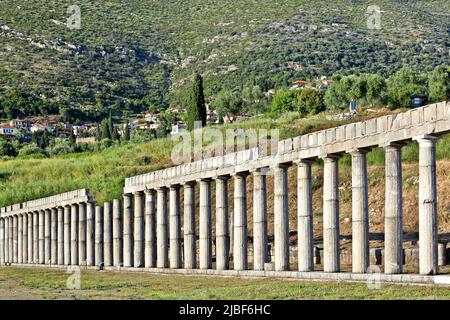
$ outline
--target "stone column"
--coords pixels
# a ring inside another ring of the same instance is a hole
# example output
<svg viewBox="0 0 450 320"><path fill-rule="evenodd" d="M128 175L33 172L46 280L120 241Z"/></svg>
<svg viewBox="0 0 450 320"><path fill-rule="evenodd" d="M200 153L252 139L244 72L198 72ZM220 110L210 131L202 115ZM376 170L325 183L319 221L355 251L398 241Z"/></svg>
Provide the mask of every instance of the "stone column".
<svg viewBox="0 0 450 320"><path fill-rule="evenodd" d="M69 206L65 206L64 209L64 261L65 265L70 265L71 263L71 207Z"/></svg>
<svg viewBox="0 0 450 320"><path fill-rule="evenodd" d="M13 222L14 218L12 216L8 218L9 220L9 262L12 263L14 262L14 231Z"/></svg>
<svg viewBox="0 0 450 320"><path fill-rule="evenodd" d="M58 222L58 212L57 208L52 208L51 211L51 249L50 262L53 266L58 264L57 253L58 255L58 228L57 230Z"/></svg>
<svg viewBox="0 0 450 320"><path fill-rule="evenodd" d="M135 192L134 197L134 231L133 235L134 239L134 255L133 253L134 261L134 267L139 268L144 267L144 227L145 229L144 222L144 193L139 191L140 192Z"/></svg>
<svg viewBox="0 0 450 320"><path fill-rule="evenodd" d="M133 223L132 200L132 194L124 194L124 205L123 228L123 259L124 267L133 267Z"/></svg>
<svg viewBox="0 0 450 320"><path fill-rule="evenodd" d="M286 271L290 269L289 260L289 222L288 199L288 166L284 165L278 165L273 167L274 175L274 218L275 264L275 271Z"/></svg>
<svg viewBox="0 0 450 320"><path fill-rule="evenodd" d="M168 261L168 246L167 213L167 192L166 188L159 188L157 191L157 268L167 268L169 264Z"/></svg>
<svg viewBox="0 0 450 320"><path fill-rule="evenodd" d="M4 219L4 262L6 263L10 262L9 257L9 219L10 218L6 217Z"/></svg>
<svg viewBox="0 0 450 320"><path fill-rule="evenodd" d="M33 263L38 265L39 261L39 211L38 213L37 211L33 213Z"/></svg>
<svg viewBox="0 0 450 320"><path fill-rule="evenodd" d="M18 263L18 216L16 215L15 214L12 218L13 224L13 228L12 232L13 238L13 260L12 258L13 263Z"/></svg>
<svg viewBox="0 0 450 320"><path fill-rule="evenodd" d="M323 209L323 221L324 259L323 264L324 268L324 272L340 272L340 243L339 220L339 197L338 166L339 156L334 155L330 155L324 158L324 164Z"/></svg>
<svg viewBox="0 0 450 320"><path fill-rule="evenodd" d="M369 225L368 202L368 187L367 166L366 155L369 150L355 149L350 152L352 159L352 273L366 273L369 266Z"/></svg>
<svg viewBox="0 0 450 320"><path fill-rule="evenodd" d="M17 255L18 253L17 262L18 264L22 264L23 262L23 220L22 215L18 215L18 229L17 227L18 233L18 246Z"/></svg>
<svg viewBox="0 0 450 320"><path fill-rule="evenodd" d="M50 209L46 209L44 212L44 249L45 251L44 256L45 258L44 263L46 264L50 264L51 258L51 213Z"/></svg>
<svg viewBox="0 0 450 320"><path fill-rule="evenodd" d="M23 230L22 247L22 263L24 264L28 264L28 218L28 214L26 213L25 212L22 216L22 220L23 227L22 225Z"/></svg>
<svg viewBox="0 0 450 320"><path fill-rule="evenodd" d="M103 207L99 206L96 206L95 209L95 265L98 266L102 265L104 262L103 238Z"/></svg>
<svg viewBox="0 0 450 320"><path fill-rule="evenodd" d="M33 262L33 213L27 213L28 219L27 217L27 221L28 227L27 225L28 231L27 245L28 249L28 261L27 259L28 264L32 264Z"/></svg>
<svg viewBox="0 0 450 320"><path fill-rule="evenodd" d="M194 269L197 267L196 258L196 250L195 215L195 182L188 182L183 185L184 193L184 269Z"/></svg>
<svg viewBox="0 0 450 320"><path fill-rule="evenodd" d="M312 165L313 161L309 160L300 160L296 162L298 167L297 184L297 212L298 234L298 272L305 272L314 271L314 242L313 229L312 186Z"/></svg>
<svg viewBox="0 0 450 320"><path fill-rule="evenodd" d="M254 270L259 271L264 270L265 263L268 261L267 216L267 200L266 177L266 172L268 172L268 168L255 169L252 173L253 175L253 240L254 262Z"/></svg>
<svg viewBox="0 0 450 320"><path fill-rule="evenodd" d="M78 252L78 220L78 205L76 204L72 204L71 207L71 260L71 265L78 265L79 261Z"/></svg>
<svg viewBox="0 0 450 320"><path fill-rule="evenodd" d="M200 269L212 269L212 236L211 213L211 180L207 179L199 181L200 188L199 209L199 265Z"/></svg>
<svg viewBox="0 0 450 320"><path fill-rule="evenodd" d="M45 212L44 210L40 210L38 216L38 223L39 231L38 229L39 241L39 249L38 260L39 264L45 264L45 258L46 260L45 253Z"/></svg>
<svg viewBox="0 0 450 320"><path fill-rule="evenodd" d="M395 274L402 273L403 267L403 206L402 183L402 144L395 143L385 146L385 206L385 259L384 266L386 274Z"/></svg>
<svg viewBox="0 0 450 320"><path fill-rule="evenodd" d="M438 138L433 136L424 136L416 139L419 144L419 266L421 275L434 275L438 273L438 238L437 215L437 192L436 169L436 142Z"/></svg>
<svg viewBox="0 0 450 320"><path fill-rule="evenodd" d="M95 203L91 202L88 202L87 205L86 231L86 262L87 266L93 266L95 262Z"/></svg>
<svg viewBox="0 0 450 320"><path fill-rule="evenodd" d="M234 266L234 270L248 270L247 247L247 242L248 238L247 231L247 194L246 183L247 173L238 173L234 175L234 220L233 224L234 232L234 248L233 252Z"/></svg>
<svg viewBox="0 0 450 320"><path fill-rule="evenodd" d="M78 206L78 241L79 239L78 245L79 265L84 266L86 266L86 242L87 238L86 234L87 230L87 225L86 221L87 217L86 207L86 203L80 203Z"/></svg>
<svg viewBox="0 0 450 320"><path fill-rule="evenodd" d="M113 252L114 266L123 266L123 240L122 217L122 208L120 199L114 199L113 202Z"/></svg>
<svg viewBox="0 0 450 320"><path fill-rule="evenodd" d="M216 185L216 270L225 270L229 269L229 243L230 239L229 234L228 190L228 184L229 176L222 176L215 179Z"/></svg>
<svg viewBox="0 0 450 320"><path fill-rule="evenodd" d="M113 229L112 225L113 221L113 210L111 202L105 202L104 205L104 236L103 240L104 244L104 266L113 266Z"/></svg>
<svg viewBox="0 0 450 320"><path fill-rule="evenodd" d="M146 190L145 193L145 268L156 268L156 196L154 190Z"/></svg>
<svg viewBox="0 0 450 320"><path fill-rule="evenodd" d="M174 269L178 269L182 267L181 246L181 229L180 206L180 185L171 185L170 188L170 193L169 220L169 224L170 260L170 268Z"/></svg>
<svg viewBox="0 0 450 320"><path fill-rule="evenodd" d="M5 239L4 224L4 219L1 219L0 217L0 265L3 265L5 262L5 244L4 237Z"/></svg>
<svg viewBox="0 0 450 320"><path fill-rule="evenodd" d="M58 249L57 256L57 264L60 265L65 265L65 261L64 260L65 256L64 254L65 250L64 245L65 243L64 238L65 240L64 230L65 226L64 219L64 209L63 207L59 207L57 208L58 224L57 230L58 234L58 238L57 243L58 241L57 251Z"/></svg>

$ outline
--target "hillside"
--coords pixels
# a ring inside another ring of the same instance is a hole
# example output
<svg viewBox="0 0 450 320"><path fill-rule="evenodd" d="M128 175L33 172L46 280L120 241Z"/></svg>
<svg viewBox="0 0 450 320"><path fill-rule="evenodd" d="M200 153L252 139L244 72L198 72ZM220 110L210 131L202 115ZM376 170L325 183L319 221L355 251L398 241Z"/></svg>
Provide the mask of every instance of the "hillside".
<svg viewBox="0 0 450 320"><path fill-rule="evenodd" d="M378 1L381 11L381 30L367 29L367 8L372 2L355 0L319 1L284 0L280 1L257 0L237 0L229 1L205 0L182 1L178 0L158 1L153 0L96 2L81 0L77 2L81 11L81 29L67 29L68 8L74 2L55 0L30 0L20 4L14 0L0 1L0 87L5 91L12 89L22 94L24 100L37 99L49 104L46 108L51 113L70 106L92 117L104 116L105 108L111 107L119 112L132 112L166 104L198 69L205 77L206 96L214 95L222 88L235 89L249 83L256 84L265 89L287 84L290 80L324 75L329 76L335 73L374 72L387 76L407 64L422 71L428 71L438 64L449 63L448 38L450 7L448 1Z"/></svg>

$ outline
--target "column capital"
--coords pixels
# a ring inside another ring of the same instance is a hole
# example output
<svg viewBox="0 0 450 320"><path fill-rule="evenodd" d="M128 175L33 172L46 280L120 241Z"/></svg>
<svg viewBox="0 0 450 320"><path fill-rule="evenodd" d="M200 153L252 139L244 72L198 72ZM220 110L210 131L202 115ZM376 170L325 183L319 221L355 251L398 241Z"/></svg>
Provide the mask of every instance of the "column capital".
<svg viewBox="0 0 450 320"><path fill-rule="evenodd" d="M200 178L196 180L198 183L205 182L211 182L212 180L212 178L208 178L210 177L206 178Z"/></svg>
<svg viewBox="0 0 450 320"><path fill-rule="evenodd" d="M390 141L378 145L379 147L384 148L401 148L406 145L406 142L402 141L396 141L392 142Z"/></svg>
<svg viewBox="0 0 450 320"><path fill-rule="evenodd" d="M357 155L366 154L370 152L372 148L354 148L350 149L346 152L348 153L353 156L353 155Z"/></svg>
<svg viewBox="0 0 450 320"><path fill-rule="evenodd" d="M220 180L227 181L232 177L228 175L219 175L212 178L214 180Z"/></svg>
<svg viewBox="0 0 450 320"><path fill-rule="evenodd" d="M230 175L233 177L238 176L242 177L246 177L251 173L248 171L244 171L242 172L235 172Z"/></svg>
<svg viewBox="0 0 450 320"><path fill-rule="evenodd" d="M255 168L250 170L250 173L255 176L262 175L267 175L270 170L270 167L258 167L260 168Z"/></svg>
<svg viewBox="0 0 450 320"><path fill-rule="evenodd" d="M414 137L413 136L413 140L419 142L417 143L426 142L435 142L439 140L441 136L433 135L425 134L427 135L422 135Z"/></svg>
<svg viewBox="0 0 450 320"><path fill-rule="evenodd" d="M316 161L312 159L296 159L298 160L294 160L293 163L298 166L299 165L303 164L310 165L311 165Z"/></svg>
<svg viewBox="0 0 450 320"><path fill-rule="evenodd" d="M336 153L330 154L324 153L320 155L319 158L325 161L328 160L335 160L333 161L339 160L342 156L342 154L338 153Z"/></svg>
<svg viewBox="0 0 450 320"><path fill-rule="evenodd" d="M144 194L144 190L137 190L139 191L135 191L133 194L134 196L139 195L143 195Z"/></svg>
<svg viewBox="0 0 450 320"><path fill-rule="evenodd" d="M153 189L147 188L147 187L144 189L144 193L147 195L151 195L155 193L155 190Z"/></svg>
<svg viewBox="0 0 450 320"><path fill-rule="evenodd" d="M181 184L173 184L169 186L169 189L178 189L178 191L181 187Z"/></svg>
<svg viewBox="0 0 450 320"><path fill-rule="evenodd" d="M124 192L123 197L132 197L133 194L131 193L125 193Z"/></svg>
<svg viewBox="0 0 450 320"><path fill-rule="evenodd" d="M188 181L185 181L181 182L181 184L183 187L187 186L194 187L196 185L196 181L192 180Z"/></svg>

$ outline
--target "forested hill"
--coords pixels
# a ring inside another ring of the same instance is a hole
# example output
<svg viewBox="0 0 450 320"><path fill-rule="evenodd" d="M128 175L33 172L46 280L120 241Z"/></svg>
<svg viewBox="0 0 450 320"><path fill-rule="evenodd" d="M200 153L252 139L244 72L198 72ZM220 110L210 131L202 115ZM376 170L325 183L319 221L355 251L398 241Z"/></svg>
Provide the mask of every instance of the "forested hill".
<svg viewBox="0 0 450 320"><path fill-rule="evenodd" d="M222 88L235 89L250 83L258 85L265 90L288 83L292 80L331 75L338 72L348 74L362 72L380 73L387 77L406 64L421 71L428 71L437 65L449 62L449 35L450 1L378 0L377 4L381 10L381 30L368 29L367 25L369 1L347 0L324 1L316 0L186 0L101 1L79 0L75 3L81 8L81 29L67 29L68 8L75 2L63 0L0 0L0 99L14 98L16 111L33 113L57 111L68 106L91 116L103 115L107 109L138 111L166 104L197 70L205 76L206 96L214 95Z"/></svg>

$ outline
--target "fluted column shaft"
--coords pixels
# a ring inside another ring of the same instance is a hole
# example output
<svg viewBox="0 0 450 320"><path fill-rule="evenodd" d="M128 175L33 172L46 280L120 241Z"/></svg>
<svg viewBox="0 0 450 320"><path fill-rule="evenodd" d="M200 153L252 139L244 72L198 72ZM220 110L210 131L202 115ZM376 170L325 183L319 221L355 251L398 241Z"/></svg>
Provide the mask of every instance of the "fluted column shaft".
<svg viewBox="0 0 450 320"><path fill-rule="evenodd" d="M419 147L419 266L421 275L434 275L438 273L438 238L437 215L437 190L436 167L436 145L437 137L431 136L426 136L418 139Z"/></svg>
<svg viewBox="0 0 450 320"><path fill-rule="evenodd" d="M166 268L169 266L168 255L168 243L167 212L167 188L159 188L157 191L157 268Z"/></svg>
<svg viewBox="0 0 450 320"><path fill-rule="evenodd" d="M297 162L298 170L297 181L298 179L297 188L297 202L298 200L297 211L298 237L298 271L305 272L314 271L314 240L313 229L312 184L312 161L306 160L301 160Z"/></svg>
<svg viewBox="0 0 450 320"><path fill-rule="evenodd" d="M288 200L288 178L287 174L288 170L288 166L283 165L279 165L273 168L274 172L274 223L275 257L275 271L285 271L290 269L289 262L289 223Z"/></svg>
<svg viewBox="0 0 450 320"><path fill-rule="evenodd" d="M86 255L87 251L86 253L87 227L87 208L86 203L80 203L78 206L78 246L79 264L83 266L85 266L87 262Z"/></svg>
<svg viewBox="0 0 450 320"><path fill-rule="evenodd" d="M22 215L18 215L18 229L17 227L18 233L18 246L17 255L18 253L17 262L18 264L22 264L23 262L23 219Z"/></svg>
<svg viewBox="0 0 450 320"><path fill-rule="evenodd" d="M38 265L39 261L39 212L34 212L33 215L33 263Z"/></svg>
<svg viewBox="0 0 450 320"><path fill-rule="evenodd" d="M247 201L246 174L236 174L234 177L234 221L233 225L234 231L234 237L233 241L234 247L233 251L234 269L237 270L244 270L248 269L247 246L248 235L247 228Z"/></svg>
<svg viewBox="0 0 450 320"><path fill-rule="evenodd" d="M70 265L71 263L71 207L69 206L65 206L64 209L64 264L66 265Z"/></svg>
<svg viewBox="0 0 450 320"><path fill-rule="evenodd" d="M5 235L4 228L4 219L0 218L0 265L3 265L5 262L5 243L4 239Z"/></svg>
<svg viewBox="0 0 450 320"><path fill-rule="evenodd" d="M170 268L177 269L182 267L181 246L181 228L180 205L180 185L174 185L170 187L170 192L169 221L169 231L170 253Z"/></svg>
<svg viewBox="0 0 450 320"><path fill-rule="evenodd" d="M63 207L59 207L57 208L58 212L57 214L58 216L58 243L57 264L59 265L63 265L65 264L64 257L65 259L64 250L64 244L65 246L64 237L65 239L64 232L64 209Z"/></svg>
<svg viewBox="0 0 450 320"><path fill-rule="evenodd" d="M22 248L22 263L24 264L28 264L28 230L28 214L26 213L25 212L22 216L23 231Z"/></svg>
<svg viewBox="0 0 450 320"><path fill-rule="evenodd" d="M27 225L28 231L27 243L28 251L28 257L27 262L28 264L32 264L33 262L33 214L31 213L27 213L27 221L28 227Z"/></svg>
<svg viewBox="0 0 450 320"><path fill-rule="evenodd" d="M46 259L45 254L45 210L40 210L38 216L38 223L39 230L38 228L39 236L39 240L38 238L39 244L39 249L38 260L39 264L44 264Z"/></svg>
<svg viewBox="0 0 450 320"><path fill-rule="evenodd" d="M9 259L9 219L10 218L6 217L2 220L4 220L4 262L6 263L10 262Z"/></svg>
<svg viewBox="0 0 450 320"><path fill-rule="evenodd" d="M338 165L339 157L332 155L324 158L324 167L323 206L323 217L324 259L323 263L325 272L340 272L340 243L339 220L339 196Z"/></svg>
<svg viewBox="0 0 450 320"><path fill-rule="evenodd" d="M146 190L145 193L145 268L152 268L156 267L156 195L154 190Z"/></svg>
<svg viewBox="0 0 450 320"><path fill-rule="evenodd" d="M199 261L199 265L200 269L212 269L212 235L211 212L211 182L208 178L208 180L199 180L200 187L199 212L199 254L200 252Z"/></svg>
<svg viewBox="0 0 450 320"><path fill-rule="evenodd" d="M13 237L13 263L18 263L18 217L19 216L15 215L13 217L13 229L12 233Z"/></svg>
<svg viewBox="0 0 450 320"><path fill-rule="evenodd" d="M123 263L123 235L122 212L121 199L115 199L113 202L113 231L114 251L113 255L114 261L114 266L121 266Z"/></svg>
<svg viewBox="0 0 450 320"><path fill-rule="evenodd" d="M95 263L95 203L91 202L88 202L87 205L86 231L86 262L87 266L93 266Z"/></svg>
<svg viewBox="0 0 450 320"><path fill-rule="evenodd" d="M229 246L230 238L229 233L228 190L228 183L229 177L219 177L215 180L216 182L216 270L225 270L229 269Z"/></svg>
<svg viewBox="0 0 450 320"><path fill-rule="evenodd" d="M391 144L385 147L385 178L386 182L385 193L385 239L384 243L385 249L385 255L384 268L386 274L395 274L402 273L403 267L403 205L402 182L402 144Z"/></svg>
<svg viewBox="0 0 450 320"><path fill-rule="evenodd" d="M267 218L267 197L266 176L265 169L259 169L253 172L253 240L254 262L254 270L264 270L265 263L268 262Z"/></svg>
<svg viewBox="0 0 450 320"><path fill-rule="evenodd" d="M351 150L352 164L352 269L353 273L366 273L369 266L369 226L368 203L368 189L367 166L366 156L367 150Z"/></svg>
<svg viewBox="0 0 450 320"><path fill-rule="evenodd" d="M104 262L103 237L103 233L104 229L103 222L103 207L100 206L96 206L95 209L95 265L98 266L102 265Z"/></svg>
<svg viewBox="0 0 450 320"><path fill-rule="evenodd" d="M44 263L46 264L50 264L51 260L51 210L47 208L44 212L44 248L45 252L44 255L45 259Z"/></svg>
<svg viewBox="0 0 450 320"><path fill-rule="evenodd" d="M196 260L196 245L195 222L195 182L191 182L183 184L184 194L184 269L194 269L197 267Z"/></svg>
<svg viewBox="0 0 450 320"><path fill-rule="evenodd" d="M50 217L51 223L50 221L51 226L50 243L51 250L50 259L50 263L53 265L57 265L58 261L57 257L58 247L58 228L57 230L58 222L58 212L57 208L52 208L51 211Z"/></svg>
<svg viewBox="0 0 450 320"><path fill-rule="evenodd" d="M113 266L113 210L111 202L104 202L104 215L103 219L104 231L103 235L104 235L103 239L104 257L104 266Z"/></svg>
<svg viewBox="0 0 450 320"><path fill-rule="evenodd" d="M78 205L72 203L71 208L71 265L78 265L79 261L78 262L79 258L78 253L79 253L78 244Z"/></svg>
<svg viewBox="0 0 450 320"><path fill-rule="evenodd" d="M134 195L134 231L133 235L134 241L134 255L133 253L134 261L134 267L139 268L144 266L144 245L145 247L144 238L144 228L145 230L144 221L144 192L136 192Z"/></svg>
<svg viewBox="0 0 450 320"><path fill-rule="evenodd" d="M132 194L124 194L124 201L123 232L123 262L125 267L129 267L133 266L133 221Z"/></svg>

